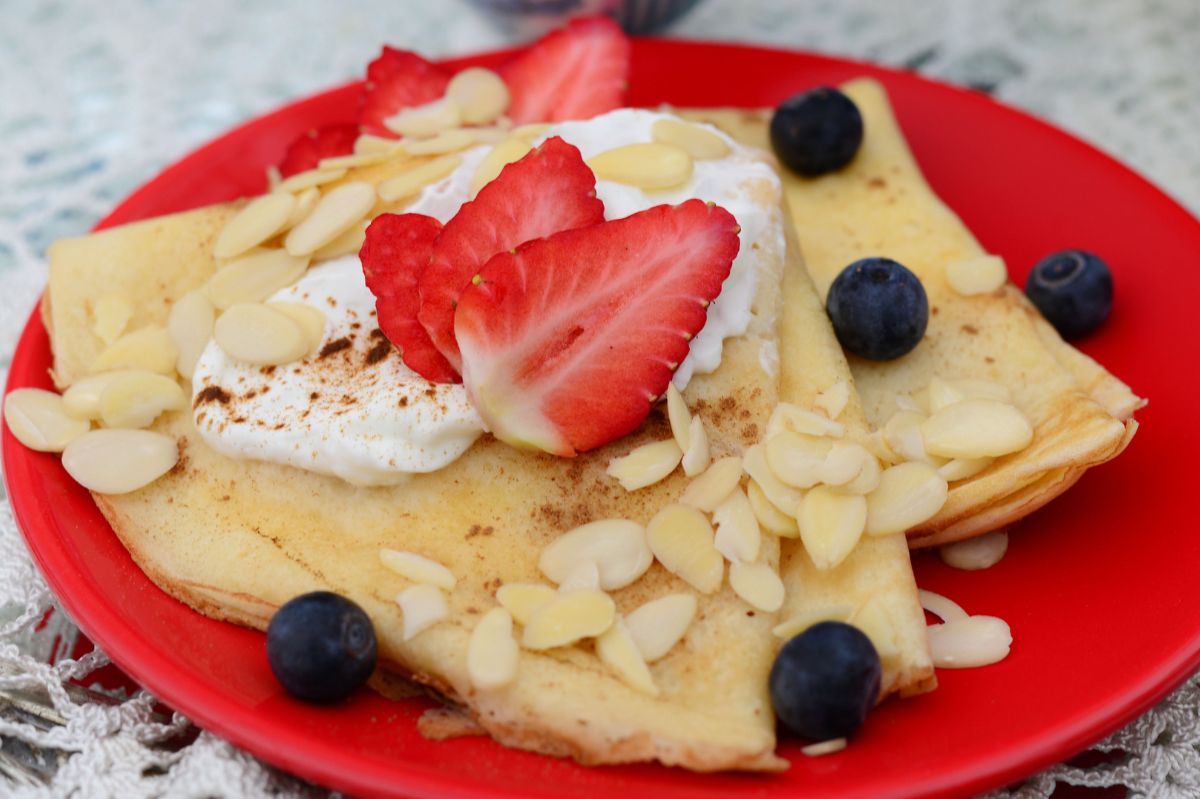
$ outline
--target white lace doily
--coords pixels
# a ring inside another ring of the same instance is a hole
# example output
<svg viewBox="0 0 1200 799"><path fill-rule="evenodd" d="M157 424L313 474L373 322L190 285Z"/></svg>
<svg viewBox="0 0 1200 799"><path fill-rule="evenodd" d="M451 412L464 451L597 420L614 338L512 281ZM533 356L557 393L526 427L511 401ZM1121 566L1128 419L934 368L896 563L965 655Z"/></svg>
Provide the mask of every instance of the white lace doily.
<svg viewBox="0 0 1200 799"><path fill-rule="evenodd" d="M5 378L16 339L45 281L44 250L55 238L83 233L122 197L171 162L221 131L290 99L358 76L383 41L439 57L507 44L504 34L459 0L324 3L319 0L202 0L166 3L149 0L0 0L0 380ZM990 91L1095 143L1159 184L1196 213L1200 208L1200 94L1200 4L1194 0L909 0L706 0L669 32L697 39L728 39L821 51L900 66ZM145 693L116 702L63 685L105 663L102 654L64 661L75 631L60 611L38 631L35 627L55 601L32 565L5 500L0 502L0 692L50 694L48 720L0 701L0 793L15 796L323 796L326 792L276 771L212 735L192 731L183 717L161 718ZM1200 689L1195 680L1096 749L1124 754L1096 765L1057 766L995 797L1047 798L1058 784L1126 786L1134 796L1200 797Z"/></svg>

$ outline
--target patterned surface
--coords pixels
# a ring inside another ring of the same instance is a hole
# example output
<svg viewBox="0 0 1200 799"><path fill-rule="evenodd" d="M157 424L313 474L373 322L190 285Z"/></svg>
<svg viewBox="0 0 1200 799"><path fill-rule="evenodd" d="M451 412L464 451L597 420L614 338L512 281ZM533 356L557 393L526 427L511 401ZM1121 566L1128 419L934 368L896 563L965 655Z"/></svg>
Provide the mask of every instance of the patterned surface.
<svg viewBox="0 0 1200 799"><path fill-rule="evenodd" d="M0 365L2 381L18 334L44 282L44 250L53 239L84 232L125 194L216 133L290 99L355 77L383 41L439 56L495 47L514 40L461 0L349 0L335 4L312 0L153 2L149 0L0 0ZM1193 0L1060 0L1054 3L993 0L705 0L669 30L673 36L766 43L873 60L990 91L1093 142L1149 177L1195 212L1200 210L1200 74L1194 64L1200 35L1200 4ZM0 713L0 775L26 772L18 795L62 795L81 788L89 795L319 795L205 733L183 749L161 746L185 728L186 720L155 717L148 696L111 707L61 690L63 677L90 671L99 661L43 666L58 636L72 634L65 622L33 633L32 626L52 601L21 542L5 500L0 500L0 693L39 691L50 718L5 706ZM1194 682L1099 748L1120 753L1053 769L1012 790L1021 799L1049 796L1059 780L1081 785L1126 786L1137 795L1172 797L1200 796L1200 687Z"/></svg>

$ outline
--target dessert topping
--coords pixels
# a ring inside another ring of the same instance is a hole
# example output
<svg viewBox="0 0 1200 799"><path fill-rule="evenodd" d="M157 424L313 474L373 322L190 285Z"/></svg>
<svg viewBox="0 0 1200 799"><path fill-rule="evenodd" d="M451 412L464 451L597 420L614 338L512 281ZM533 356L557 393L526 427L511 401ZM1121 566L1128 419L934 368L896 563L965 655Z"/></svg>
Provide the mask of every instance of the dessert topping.
<svg viewBox="0 0 1200 799"><path fill-rule="evenodd" d="M282 231L295 210L296 198L293 194L281 191L266 194L251 200L225 224L217 238L213 253L218 258L229 258L237 256L258 245Z"/></svg>
<svg viewBox="0 0 1200 799"><path fill-rule="evenodd" d="M508 611L514 620L523 625L527 624L535 611L546 604L556 596L555 590L548 586L540 584L524 583L509 583L500 587L496 593L496 597L502 607Z"/></svg>
<svg viewBox="0 0 1200 799"><path fill-rule="evenodd" d="M1086 335L1100 326L1108 316L1111 309L1113 296L1113 280L1109 267L1098 255L1082 250L1064 250L1047 256L1037 263L1030 273L1025 286L1025 294L1064 338L1071 339Z"/></svg>
<svg viewBox="0 0 1200 799"><path fill-rule="evenodd" d="M654 123L651 129L653 141L685 150L694 160L718 159L728 156L731 151L729 144L723 138L704 126L673 119L663 119Z"/></svg>
<svg viewBox="0 0 1200 799"><path fill-rule="evenodd" d="M98 400L99 417L105 426L111 428L139 428L149 426L162 412L183 410L187 407L188 399L174 378L145 371L130 370L117 372L100 393Z"/></svg>
<svg viewBox="0 0 1200 799"><path fill-rule="evenodd" d="M662 508L647 524L647 541L656 558L663 566L702 593L709 594L719 589L724 575L724 560L715 547L713 529L706 516L691 506L675 503Z"/></svg>
<svg viewBox="0 0 1200 799"><path fill-rule="evenodd" d="M189 383L200 357L212 336L215 320L215 307L203 290L193 290L183 295L172 305L167 322L167 330L177 350L176 369Z"/></svg>
<svg viewBox="0 0 1200 799"><path fill-rule="evenodd" d="M780 104L771 119L770 136L773 149L781 161L793 170L803 175L812 177L838 170L850 162L859 150L863 136L863 122L861 114L852 100L836 88L821 86L794 96Z"/></svg>
<svg viewBox="0 0 1200 799"><path fill-rule="evenodd" d="M694 595L686 592L667 595L644 603L625 617L625 623L644 660L651 663L665 656L684 636L696 613L697 603Z"/></svg>
<svg viewBox="0 0 1200 799"><path fill-rule="evenodd" d="M315 169L323 159L352 153L359 131L357 126L352 124L334 124L310 130L301 135L290 144L279 166L279 173L284 179Z"/></svg>
<svg viewBox="0 0 1200 799"><path fill-rule="evenodd" d="M305 273L311 258L307 255L294 255L283 249L256 249L240 256L219 269L210 277L203 290L216 309L225 310L235 304L261 302L276 292L296 282Z"/></svg>
<svg viewBox="0 0 1200 799"><path fill-rule="evenodd" d="M324 193L308 216L288 232L284 242L287 251L294 256L302 256L311 254L332 241L352 226L362 221L376 204L376 190L372 184L361 181L352 181L337 186Z"/></svg>
<svg viewBox="0 0 1200 799"><path fill-rule="evenodd" d="M827 310L839 342L849 353L873 360L892 360L913 350L923 337L928 323L929 307L924 287L914 273L894 260L883 258L866 258L850 264L833 280L826 298Z"/></svg>
<svg viewBox="0 0 1200 799"><path fill-rule="evenodd" d="M1002 559L1008 549L1008 535L1002 529L958 542L945 545L939 548L940 557L946 564L959 569L972 571L990 568Z"/></svg>
<svg viewBox="0 0 1200 799"><path fill-rule="evenodd" d="M345 597L326 591L318 591L301 595L287 602L276 611L268 625L266 639L267 658L272 672L287 692L298 698L313 702L335 702L345 698L364 683L374 670L377 657L377 639L371 620L359 606Z"/></svg>
<svg viewBox="0 0 1200 799"><path fill-rule="evenodd" d="M507 110L511 99L508 87L501 77L489 69L478 67L471 67L463 70L450 79L445 94L461 108L463 122L469 125L481 125L493 121Z"/></svg>
<svg viewBox="0 0 1200 799"><path fill-rule="evenodd" d="M386 124L387 120L406 108L417 107L439 100L445 94L450 78L442 69L414 53L385 46L380 56L368 65L359 118L359 122L364 132L382 137L394 138L394 133Z"/></svg>
<svg viewBox="0 0 1200 799"><path fill-rule="evenodd" d="M18 441L30 449L45 452L62 452L67 445L90 429L90 422L85 418L77 418L69 414L62 398L54 392L32 388L22 388L11 391L4 397L4 416L9 428Z"/></svg>
<svg viewBox="0 0 1200 799"><path fill-rule="evenodd" d="M658 482L671 474L680 463L683 455L674 439L667 439L642 445L625 455L611 460L606 470L608 474L616 479L626 491L635 491Z"/></svg>
<svg viewBox="0 0 1200 799"><path fill-rule="evenodd" d="M747 483L746 490L748 499L758 521L762 528L779 537L794 538L798 537L799 531L795 517L783 512L772 503L755 480L751 479Z"/></svg>
<svg viewBox="0 0 1200 799"><path fill-rule="evenodd" d="M479 690L495 690L511 683L516 677L520 656L519 649L513 634L513 618L505 608L493 608L483 615L472 632L468 647L467 668L472 684Z"/></svg>
<svg viewBox="0 0 1200 799"><path fill-rule="evenodd" d="M96 298L92 311L94 319L93 330L106 346L112 344L125 330L134 310L131 302L127 295L121 292L108 292Z"/></svg>
<svg viewBox="0 0 1200 799"><path fill-rule="evenodd" d="M635 522L621 519L605 519L588 523L561 535L543 549L539 561L539 570L554 582L561 584L580 563L593 562L598 570L599 587L605 590L614 590L631 584L647 571L654 558L647 543L645 529Z"/></svg>
<svg viewBox="0 0 1200 799"><path fill-rule="evenodd" d="M615 182L649 191L670 189L684 184L692 177L693 161L688 152L676 146L654 142L625 145L603 152L588 159L587 164L599 179Z"/></svg>
<svg viewBox="0 0 1200 799"><path fill-rule="evenodd" d="M968 399L947 406L936 412L920 425L926 450L933 455L952 458L996 457L1018 451L1029 445L1033 437L1033 429L1021 411L1012 405L989 399Z"/></svg>
<svg viewBox="0 0 1200 799"><path fill-rule="evenodd" d="M1008 281L1007 269L1003 259L994 255L982 255L965 259L958 259L947 262L945 272L947 281L958 294L968 296L990 293L1002 287Z"/></svg>
<svg viewBox="0 0 1200 799"><path fill-rule="evenodd" d="M806 493L797 514L800 536L808 553L818 570L832 569L842 562L854 548L865 529L868 512L868 500L860 495L844 493L828 486L821 485L813 488Z"/></svg>
<svg viewBox="0 0 1200 799"><path fill-rule="evenodd" d="M144 487L168 472L178 462L179 452L175 439L158 433L142 430L116 429L100 429L84 433L70 441L63 450L62 464L74 480L89 490L104 494L125 494Z"/></svg>
<svg viewBox="0 0 1200 799"><path fill-rule="evenodd" d="M738 562L731 563L729 575L730 586L739 597L756 609L766 612L778 611L784 602L785 588L777 572L768 562Z"/></svg>
<svg viewBox="0 0 1200 799"><path fill-rule="evenodd" d="M689 483L679 501L711 514L737 487L742 473L742 459L734 455L716 460Z"/></svg>
<svg viewBox="0 0 1200 799"><path fill-rule="evenodd" d="M945 479L939 476L932 466L919 462L908 462L895 465L883 470L878 487L867 496L867 508L866 531L869 535L885 535L903 532L916 525L933 517L944 505L948 495L948 487Z"/></svg>
<svg viewBox="0 0 1200 799"><path fill-rule="evenodd" d="M624 682L640 692L656 697L659 692L648 667L631 633L623 620L618 616L609 628L595 640L596 652L600 659L614 671Z"/></svg>
<svg viewBox="0 0 1200 799"><path fill-rule="evenodd" d="M417 195L427 186L445 178L455 171L462 163L461 155L447 154L417 164L395 176L380 183L377 189L379 197L385 202L391 203L409 199Z"/></svg>
<svg viewBox="0 0 1200 799"><path fill-rule="evenodd" d="M584 589L566 592L559 592L548 602L534 611L524 627L522 644L526 649L543 650L567 645L582 639L599 636L611 626L615 618L615 606L612 599L602 591Z"/></svg>
<svg viewBox="0 0 1200 799"><path fill-rule="evenodd" d="M91 365L91 372L95 373L119 369L143 369L166 375L174 373L178 353L172 340L165 328L157 325L151 325L123 335L99 354Z"/></svg>
<svg viewBox="0 0 1200 799"><path fill-rule="evenodd" d="M708 466L710 462L710 450L707 432L701 416L694 416L690 423L688 436L689 440L688 447L684 450L681 463L685 475L693 477L703 472Z"/></svg>
<svg viewBox="0 0 1200 799"><path fill-rule="evenodd" d="M442 564L416 553L385 548L380 550L379 555L381 564L390 571L416 583L431 585L448 591L453 590L457 582L455 575Z"/></svg>
<svg viewBox="0 0 1200 799"><path fill-rule="evenodd" d="M216 319L213 335L214 341L229 357L247 364L262 366L279 365L297 360L309 352L309 341L303 329L288 315L263 304L251 303L237 303L226 310Z"/></svg>
<svg viewBox="0 0 1200 799"><path fill-rule="evenodd" d="M448 616L448 607L442 590L436 586L427 584L415 584L404 589L395 598L402 611L403 617L403 640L407 641Z"/></svg>

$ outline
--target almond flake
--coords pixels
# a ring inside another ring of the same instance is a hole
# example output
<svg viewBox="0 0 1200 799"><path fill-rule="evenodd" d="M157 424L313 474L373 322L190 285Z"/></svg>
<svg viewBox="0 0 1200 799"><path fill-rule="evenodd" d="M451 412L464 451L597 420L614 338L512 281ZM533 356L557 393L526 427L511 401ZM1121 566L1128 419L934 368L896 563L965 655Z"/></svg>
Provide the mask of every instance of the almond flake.
<svg viewBox="0 0 1200 799"><path fill-rule="evenodd" d="M296 194L296 203L292 213L285 225L283 229L290 229L305 219L316 205L321 195L320 188L313 187L301 191Z"/></svg>
<svg viewBox="0 0 1200 799"><path fill-rule="evenodd" d="M101 420L107 428L141 428L149 426L162 412L185 410L188 405L188 399L175 379L147 371L124 371L108 383L100 394L98 406Z"/></svg>
<svg viewBox="0 0 1200 799"><path fill-rule="evenodd" d="M576 563L559 584L558 590L562 592L587 589L600 590L600 577L598 564L593 560L587 560Z"/></svg>
<svg viewBox="0 0 1200 799"><path fill-rule="evenodd" d="M494 690L512 683L516 678L519 662L519 649L513 634L513 618L505 608L493 608L482 617L472 632L468 645L467 662L468 675L474 688L485 691Z"/></svg>
<svg viewBox="0 0 1200 799"><path fill-rule="evenodd" d="M326 170L346 168L351 169L371 166L388 161L395 157L403 157L403 151L394 140L387 140L394 146L375 152L356 152L352 154L325 158L321 159L318 164L319 169Z"/></svg>
<svg viewBox="0 0 1200 799"><path fill-rule="evenodd" d="M663 190L682 185L691 178L693 170L693 159L684 149L670 145L653 142L626 145L605 151L586 160L598 180L606 180L647 190Z"/></svg>
<svg viewBox="0 0 1200 799"><path fill-rule="evenodd" d="M937 471L939 475L948 482L953 482L967 479L980 473L989 467L995 459L991 457L981 457L979 458L958 458L950 460L938 467Z"/></svg>
<svg viewBox="0 0 1200 799"><path fill-rule="evenodd" d="M338 180L344 177L348 170L344 168L330 169L322 169L318 168L295 174L282 181L275 190L293 193L300 192Z"/></svg>
<svg viewBox="0 0 1200 799"><path fill-rule="evenodd" d="M647 665L624 621L618 617L610 627L595 640L596 652L600 659L607 665L628 685L636 690L651 696L657 696L659 692Z"/></svg>
<svg viewBox="0 0 1200 799"><path fill-rule="evenodd" d="M402 149L403 145L397 139L363 133L359 135L354 144L354 154L367 154L394 153Z"/></svg>
<svg viewBox="0 0 1200 799"><path fill-rule="evenodd" d="M861 444L845 441L836 441L831 446L820 469L820 482L832 486L844 486L857 478L865 469L869 469L868 462L876 459ZM849 493L866 493L866 491L849 491ZM876 473L878 473L878 466L876 461Z"/></svg>
<svg viewBox="0 0 1200 799"><path fill-rule="evenodd" d="M794 516L783 513L768 499L755 480L750 480L747 485L746 490L748 500L761 527L771 533L779 537L794 538L799 537L799 529Z"/></svg>
<svg viewBox="0 0 1200 799"><path fill-rule="evenodd" d="M76 419L85 420L98 420L100 416L100 397L104 389L113 381L138 370L114 370L82 378L71 385L62 395L63 408L68 415ZM140 372L146 374L158 374L149 372Z"/></svg>
<svg viewBox="0 0 1200 799"><path fill-rule="evenodd" d="M506 166L523 158L532 148L526 140L514 137L498 142L484 157L477 168L471 183L471 197L474 198L483 187L495 179Z"/></svg>
<svg viewBox="0 0 1200 799"><path fill-rule="evenodd" d="M804 493L784 483L769 466L764 445L756 444L747 449L743 457L743 468L775 507L787 515L795 515Z"/></svg>
<svg viewBox="0 0 1200 799"><path fill-rule="evenodd" d="M668 418L673 436L681 451L687 452L690 442L690 432L692 421L692 416L684 398L671 381L667 388L667 402Z"/></svg>
<svg viewBox="0 0 1200 799"><path fill-rule="evenodd" d="M884 470L881 476L879 486L867 496L867 515L866 530L869 535L885 535L901 533L933 517L944 505L948 495L947 482L928 463L910 462L896 465Z"/></svg>
<svg viewBox="0 0 1200 799"><path fill-rule="evenodd" d="M683 454L673 438L638 446L625 456L615 458L610 461L606 471L628 491L634 491L658 482L668 476L680 463Z"/></svg>
<svg viewBox="0 0 1200 799"><path fill-rule="evenodd" d="M395 598L403 613L403 640L408 641L426 629L447 617L449 611L443 591L433 585L417 584L404 589Z"/></svg>
<svg viewBox="0 0 1200 799"><path fill-rule="evenodd" d="M731 148L724 138L712 130L702 126L673 119L659 119L651 128L652 139L656 142L680 148L697 160L720 159L730 154Z"/></svg>
<svg viewBox="0 0 1200 799"><path fill-rule="evenodd" d="M308 354L316 350L323 340L326 321L325 314L320 310L308 304L295 302L277 301L266 303L267 307L285 314L297 324L303 332Z"/></svg>
<svg viewBox="0 0 1200 799"><path fill-rule="evenodd" d="M955 620L968 618L969 614L959 605L945 596L923 589L918 589L918 595L919 601L923 609L947 622Z"/></svg>
<svg viewBox="0 0 1200 799"><path fill-rule="evenodd" d="M667 595L647 602L630 613L624 620L645 662L652 663L662 658L682 639L695 616L697 605L696 599L692 594L679 593Z"/></svg>
<svg viewBox="0 0 1200 799"><path fill-rule="evenodd" d="M376 201L376 193L373 185L363 181L352 181L338 186L323 194L316 206L305 219L289 231L284 241L287 251L294 256L309 255L332 241L348 229L362 221L373 208Z"/></svg>
<svg viewBox="0 0 1200 799"><path fill-rule="evenodd" d="M772 474L785 484L797 488L809 488L821 482L825 465L833 443L832 439L786 431L769 436L764 446L766 460Z"/></svg>
<svg viewBox="0 0 1200 799"><path fill-rule="evenodd" d="M62 465L75 481L92 491L103 494L125 494L146 486L171 470L178 461L179 449L175 438L145 430L101 429L87 432L71 440L63 450Z"/></svg>
<svg viewBox="0 0 1200 799"><path fill-rule="evenodd" d="M1008 535L1002 531L995 531L969 539L945 545L939 548L940 558L947 564L954 568L971 571L987 569L999 562L1006 553L1008 545Z"/></svg>
<svg viewBox="0 0 1200 799"><path fill-rule="evenodd" d="M215 310L211 301L202 290L193 290L183 295L172 305L167 322L167 330L177 350L176 369L186 380L191 381L195 367L212 336L215 320Z"/></svg>
<svg viewBox="0 0 1200 799"><path fill-rule="evenodd" d="M391 572L417 583L427 584L450 591L454 589L457 581L453 573L441 563L412 552L384 548L379 550L380 563Z"/></svg>
<svg viewBox="0 0 1200 799"><path fill-rule="evenodd" d="M993 255L984 255L966 259L952 260L945 265L946 282L960 295L970 296L994 292L1007 282L1007 269L1003 259Z"/></svg>
<svg viewBox="0 0 1200 799"><path fill-rule="evenodd" d="M595 590L579 590L560 593L544 605L535 610L523 629L522 645L527 649L542 650L568 645L582 639L599 636L611 626L615 619L615 606L608 594Z"/></svg>
<svg viewBox="0 0 1200 799"><path fill-rule="evenodd" d="M785 593L784 585L775 570L765 562L750 563L746 562L736 562L730 565L729 581L731 587L737 595L753 607L764 612L775 612L782 606Z"/></svg>
<svg viewBox="0 0 1200 799"><path fill-rule="evenodd" d="M157 325L151 325L123 335L99 354L91 366L91 373L97 373L120 369L141 369L166 375L174 372L178 354L175 345L165 328Z"/></svg>
<svg viewBox="0 0 1200 799"><path fill-rule="evenodd" d="M818 486L805 495L798 514L798 524L802 541L815 566L820 570L828 570L837 566L851 553L861 537L867 520L867 500L863 496L844 493L825 486Z"/></svg>
<svg viewBox="0 0 1200 799"><path fill-rule="evenodd" d="M724 572L724 560L715 547L713 529L704 514L691 506L675 503L666 506L653 517L647 526L647 541L654 555L665 568L685 581L702 593L712 593L720 588Z"/></svg>
<svg viewBox="0 0 1200 799"><path fill-rule="evenodd" d="M788 640L802 633L816 624L826 621L836 621L845 622L849 620L853 614L855 609L848 605L832 605L807 609L783 622L775 626L772 631L775 636Z"/></svg>
<svg viewBox="0 0 1200 799"><path fill-rule="evenodd" d="M841 751L845 749L847 745L847 739L842 737L807 745L801 748L801 753L809 757L816 757L823 756Z"/></svg>
<svg viewBox="0 0 1200 799"><path fill-rule="evenodd" d="M825 414L829 419L836 420L841 414L848 403L850 394L848 381L843 380L834 384L817 395L814 401L814 408Z"/></svg>
<svg viewBox="0 0 1200 799"><path fill-rule="evenodd" d="M294 256L282 248L255 250L230 262L211 275L203 291L217 309L224 310L236 304L260 302L296 282L303 276L309 265L310 256Z"/></svg>
<svg viewBox="0 0 1200 799"><path fill-rule="evenodd" d="M867 452L858 475L848 482L840 486L841 490L848 493L866 495L873 491L878 487L881 477L882 467L878 459L871 453Z"/></svg>
<svg viewBox="0 0 1200 799"><path fill-rule="evenodd" d="M53 392L34 388L19 388L8 393L4 398L4 416L10 431L20 443L31 449L43 452L61 452L69 443L90 430L89 420L71 417L66 411L62 397Z"/></svg>
<svg viewBox="0 0 1200 799"><path fill-rule="evenodd" d="M969 617L927 627L927 636L934 665L938 668L973 668L992 664L1007 658L1012 644L1012 635L1008 624L1001 619L992 616L974 615Z"/></svg>
<svg viewBox="0 0 1200 799"><path fill-rule="evenodd" d="M953 384L936 377L931 380L927 389L928 395L928 412L933 413L967 398L966 394Z"/></svg>
<svg viewBox="0 0 1200 799"><path fill-rule="evenodd" d="M539 584L525 583L510 583L502 586L496 591L496 598L519 624L527 624L529 619L535 611L553 599L556 595L556 591L551 587Z"/></svg>
<svg viewBox="0 0 1200 799"><path fill-rule="evenodd" d="M859 628L872 642L881 660L886 661L894 660L902 653L897 639L895 628L884 602L873 596L849 619L851 624Z"/></svg>
<svg viewBox="0 0 1200 799"><path fill-rule="evenodd" d="M689 432L689 445L684 451L681 463L685 475L692 477L699 475L708 467L710 460L710 452L708 436L701 417L695 416L691 421Z"/></svg>
<svg viewBox="0 0 1200 799"><path fill-rule="evenodd" d="M134 312L133 304L126 294L120 292L109 292L98 296L93 305L93 330L106 346L112 344L125 330Z"/></svg>
<svg viewBox="0 0 1200 799"><path fill-rule="evenodd" d="M510 94L507 85L499 75L491 70L479 67L470 67L459 72L450 80L446 90L446 96L455 102L461 110L462 121L469 125L478 125L490 122L503 114L509 108Z"/></svg>
<svg viewBox="0 0 1200 799"><path fill-rule="evenodd" d="M404 148L406 153L412 156L418 156L441 155L458 152L476 144L477 138L471 131L460 129L444 131L430 138L405 143Z"/></svg>
<svg viewBox="0 0 1200 799"><path fill-rule="evenodd" d="M237 256L264 242L283 230L295 209L296 197L289 192L280 191L263 195L248 202L241 210L228 220L218 236L214 249L214 255L218 258L229 258Z"/></svg>
<svg viewBox="0 0 1200 799"><path fill-rule="evenodd" d="M510 134L514 137L532 141L544 136L550 129L553 125L546 123L530 123L513 128Z"/></svg>
<svg viewBox="0 0 1200 799"><path fill-rule="evenodd" d="M713 523L717 526L713 544L721 554L732 563L742 562L749 563L758 560L761 544L761 532L757 519L746 495L740 488L735 488L723 502L713 511Z"/></svg>
<svg viewBox="0 0 1200 799"><path fill-rule="evenodd" d="M891 449L905 460L914 461L924 461L928 458L922 431L922 425L927 418L919 412L902 410L892 415L884 425L882 431L883 438Z"/></svg>
<svg viewBox="0 0 1200 799"><path fill-rule="evenodd" d="M228 307L215 322L213 337L217 344L229 357L241 362L258 366L279 365L301 359L308 351L306 332L286 314L262 304L250 303L241 303Z"/></svg>
<svg viewBox="0 0 1200 799"><path fill-rule="evenodd" d="M593 562L599 570L599 588L614 590L631 584L648 570L653 560L653 555L646 541L646 530L635 522L618 519L607 519L590 522L561 535L542 550L539 560L539 569L552 581L561 584L578 565L585 562Z"/></svg>
<svg viewBox="0 0 1200 799"><path fill-rule="evenodd" d="M845 430L844 425L822 415L790 403L778 403L767 423L766 436L768 438L785 431L813 436L823 436L835 438L843 437Z"/></svg>
<svg viewBox="0 0 1200 799"><path fill-rule="evenodd" d="M683 503L711 513L738 486L742 473L742 463L741 458L734 456L718 459L689 483L680 500Z"/></svg>
<svg viewBox="0 0 1200 799"><path fill-rule="evenodd" d="M404 108L392 117L384 120L385 127L401 136L421 138L433 136L442 131L460 127L463 121L462 110L454 100L445 97L420 106Z"/></svg>
<svg viewBox="0 0 1200 799"><path fill-rule="evenodd" d="M335 238L314 252L312 256L314 261L323 261L359 253L365 240L367 223L366 221L353 225Z"/></svg>
<svg viewBox="0 0 1200 799"><path fill-rule="evenodd" d="M424 188L449 176L463 162L459 155L443 155L421 163L379 184L378 195L385 203L393 203L413 197L421 193Z"/></svg>
<svg viewBox="0 0 1200 799"><path fill-rule="evenodd" d="M1033 430L1028 421L1019 409L1012 405L992 399L969 399L946 407L930 416L921 426L926 449L932 454L949 458L974 458L986 456L996 457L1024 449L1033 440Z"/></svg>

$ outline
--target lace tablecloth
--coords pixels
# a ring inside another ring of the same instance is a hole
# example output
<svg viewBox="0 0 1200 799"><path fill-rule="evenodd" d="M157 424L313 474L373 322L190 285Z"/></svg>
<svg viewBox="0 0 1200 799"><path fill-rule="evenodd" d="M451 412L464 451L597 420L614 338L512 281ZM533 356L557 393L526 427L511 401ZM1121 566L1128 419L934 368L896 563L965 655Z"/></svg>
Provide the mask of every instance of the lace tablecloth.
<svg viewBox="0 0 1200 799"><path fill-rule="evenodd" d="M13 346L45 279L43 255L51 240L82 233L129 191L214 134L290 99L358 76L383 41L439 57L507 44L507 36L458 0L324 3L319 0L212 0L164 3L147 0L0 0L0 380L6 377ZM1195 212L1200 211L1200 4L1193 0L1059 0L1053 3L1001 0L707 0L669 30L680 37L739 40L820 51L877 61L983 89L1059 124L1130 164ZM35 630L54 600L32 564L4 499L0 504L0 690L13 692L44 687L53 701L49 721L0 702L0 793L23 796L80 794L90 796L325 795L205 733L190 741L187 720L155 715L152 697L142 694L117 704L63 688L63 681L103 665L103 655L62 659L75 631L59 612ZM1056 767L1001 795L1025 798L1050 796L1057 783L1127 787L1132 795L1200 797L1200 689L1195 680L1097 749L1111 753ZM52 652L59 656L55 667L44 665ZM44 774L31 777L30 761Z"/></svg>

